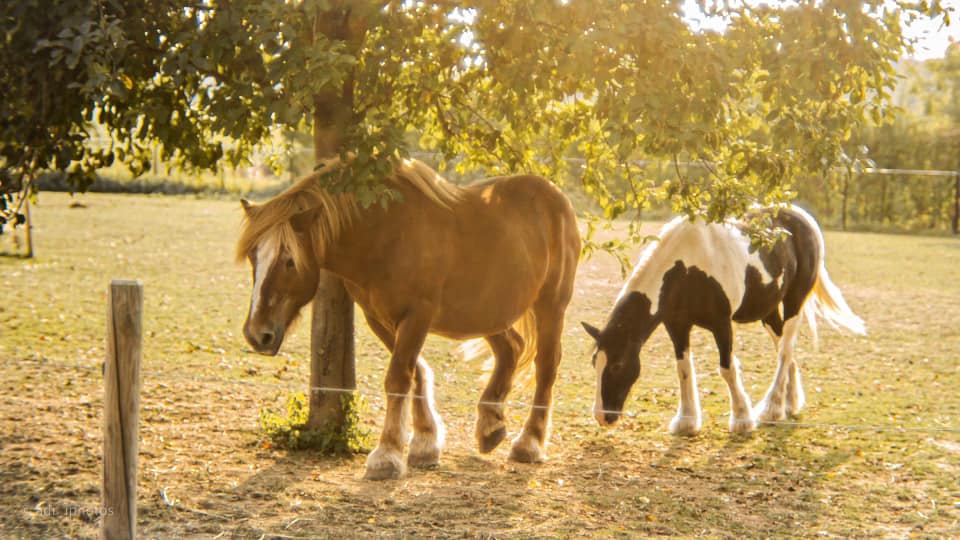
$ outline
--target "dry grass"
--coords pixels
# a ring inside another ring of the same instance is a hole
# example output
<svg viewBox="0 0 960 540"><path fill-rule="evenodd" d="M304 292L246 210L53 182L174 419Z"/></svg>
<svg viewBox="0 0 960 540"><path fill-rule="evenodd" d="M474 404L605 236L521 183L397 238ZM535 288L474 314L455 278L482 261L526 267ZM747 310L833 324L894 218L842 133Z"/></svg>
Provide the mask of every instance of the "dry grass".
<svg viewBox="0 0 960 540"><path fill-rule="evenodd" d="M594 392L587 340L577 321L601 322L622 283L613 259L599 256L582 264L574 304L570 307L549 463L536 467L506 462L506 447L480 457L472 441L473 403L480 393L479 366L458 361L451 342L431 338L426 352L437 373L439 407L448 427L448 447L439 468L379 484L362 481L363 457L331 458L266 449L256 423L261 407L280 408L286 396L307 386L308 325L300 325L275 359L254 355L239 333L249 292L249 270L231 262L240 216L239 204L220 201L116 195L85 195L85 208L71 208L65 195L44 194L35 212L37 260L0 259L0 537L93 537L98 527L105 292L110 278L138 278L144 283L146 335L140 433L139 530L144 537L296 538L333 537L509 537L532 538L658 535L729 537L955 537L960 534L960 323L960 242L953 238L828 233L828 267L852 306L867 321L870 335L862 339L824 329L819 353L800 339L809 404L796 426L767 427L746 438L726 433L727 396L707 334L694 333L706 418L703 432L695 438L673 438L664 429L677 404L676 382L668 340L660 330L644 353L644 372L627 405L634 415L610 431L597 427L589 412ZM769 340L759 327L744 326L738 334L737 355L743 360L747 390L756 401L765 389L774 368ZM367 422L378 431L385 353L358 320L358 366L362 388L371 404ZM514 408L510 427L517 430L525 412Z"/></svg>

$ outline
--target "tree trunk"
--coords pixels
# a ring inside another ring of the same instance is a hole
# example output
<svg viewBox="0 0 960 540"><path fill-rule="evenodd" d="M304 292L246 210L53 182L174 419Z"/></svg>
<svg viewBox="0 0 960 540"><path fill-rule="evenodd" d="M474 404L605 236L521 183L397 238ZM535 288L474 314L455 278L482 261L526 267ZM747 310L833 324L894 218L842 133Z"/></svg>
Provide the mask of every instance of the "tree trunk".
<svg viewBox="0 0 960 540"><path fill-rule="evenodd" d="M353 302L340 279L329 273L321 272L317 293L313 301L311 335L311 364L309 412L307 428L319 429L332 423L343 426L344 414L341 399L346 390L356 389L354 339L354 309ZM314 96L313 129L315 159L318 163L323 159L337 156L341 151L343 134L353 118L353 78L348 76L341 91L328 91ZM331 39L344 40L359 48L364 29L356 24L350 26L350 9L335 1L331 10L316 14L313 27L314 35L322 34Z"/></svg>
<svg viewBox="0 0 960 540"><path fill-rule="evenodd" d="M323 271L320 278L318 290L313 302L311 333L311 364L309 413L307 426L312 429L319 429L332 422L342 426L344 419L344 411L341 404L341 397L346 394L341 389L354 389L356 384L354 338L354 304L339 278Z"/></svg>

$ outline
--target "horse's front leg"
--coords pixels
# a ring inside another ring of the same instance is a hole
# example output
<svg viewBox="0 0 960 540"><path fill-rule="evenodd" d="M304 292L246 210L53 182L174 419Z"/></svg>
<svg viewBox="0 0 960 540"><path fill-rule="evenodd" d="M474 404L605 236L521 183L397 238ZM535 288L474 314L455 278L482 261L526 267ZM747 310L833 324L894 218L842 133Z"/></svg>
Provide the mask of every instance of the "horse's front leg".
<svg viewBox="0 0 960 540"><path fill-rule="evenodd" d="M729 430L733 433L744 433L752 431L756 426L751 407L751 401L744 388L741 375L740 362L732 353L733 341L733 332L731 324L727 323L713 330L714 337L718 348L720 360L720 374L728 386L730 406Z"/></svg>
<svg viewBox="0 0 960 540"><path fill-rule="evenodd" d="M685 435L690 436L698 434L702 426L702 417L695 365L689 343L689 339L692 326L688 323L681 323L670 321L664 324L674 347L679 388L679 402L677 412L669 425L669 433L676 435Z"/></svg>
<svg viewBox="0 0 960 540"><path fill-rule="evenodd" d="M412 310L398 325L394 346L385 382L386 400L386 414L379 444L368 457L365 478L375 480L397 478L403 475L405 468L403 458L404 448L407 442L404 412L408 410L418 358L429 328L430 315L428 311L417 312Z"/></svg>
<svg viewBox="0 0 960 540"><path fill-rule="evenodd" d="M413 420L414 432L407 461L410 466L419 467L431 467L437 464L444 442L444 426L436 408L433 389L433 372L424 358L419 356L417 363L411 407ZM365 310L364 314L369 326L392 354L395 347L395 333ZM403 441L410 440L404 432ZM403 420L405 429L407 420L404 416Z"/></svg>
<svg viewBox="0 0 960 540"><path fill-rule="evenodd" d="M414 431L407 462L410 466L422 468L436 466L439 462L439 458L444 442L444 425L436 409L433 386L434 382L433 372L423 357L418 357L412 406Z"/></svg>

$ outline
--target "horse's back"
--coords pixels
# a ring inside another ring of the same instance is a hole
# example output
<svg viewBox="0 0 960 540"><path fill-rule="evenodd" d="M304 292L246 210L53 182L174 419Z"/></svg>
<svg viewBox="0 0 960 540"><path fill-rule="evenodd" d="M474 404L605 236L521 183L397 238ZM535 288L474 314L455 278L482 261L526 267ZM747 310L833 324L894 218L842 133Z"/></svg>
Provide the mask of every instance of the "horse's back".
<svg viewBox="0 0 960 540"><path fill-rule="evenodd" d="M457 301L445 302L438 325L439 332L454 337L495 333L508 326L536 303L548 297L559 306L565 307L571 296L580 247L579 231L572 206L564 194L546 179L530 175L489 178L464 187L463 197L454 208L455 224L455 244L449 246L450 268L444 280L444 298ZM482 321L497 322L502 328L492 328Z"/></svg>
<svg viewBox="0 0 960 540"><path fill-rule="evenodd" d="M789 206L754 209L753 214L769 214L773 226L783 229L788 233L771 245L759 247L753 246L744 221L732 220L721 223L692 222L685 218L679 218L666 225L661 232L660 242L646 253L621 295L630 291L641 292L650 298L654 312L660 308L659 301L664 293L678 302L696 307L698 298L706 294L702 289L713 286L727 298L733 319L740 323L764 319L782 300L791 312L798 308L813 286L820 262L822 239L815 221L802 210ZM694 286L690 279L698 271L710 278L701 286Z"/></svg>
<svg viewBox="0 0 960 540"><path fill-rule="evenodd" d="M512 219L522 220L520 214L542 221L547 217L556 217L575 224L573 208L569 200L559 188L543 177L532 175L516 175L489 178L472 183L466 187L467 202L480 203L482 207L499 212L503 215L511 215Z"/></svg>

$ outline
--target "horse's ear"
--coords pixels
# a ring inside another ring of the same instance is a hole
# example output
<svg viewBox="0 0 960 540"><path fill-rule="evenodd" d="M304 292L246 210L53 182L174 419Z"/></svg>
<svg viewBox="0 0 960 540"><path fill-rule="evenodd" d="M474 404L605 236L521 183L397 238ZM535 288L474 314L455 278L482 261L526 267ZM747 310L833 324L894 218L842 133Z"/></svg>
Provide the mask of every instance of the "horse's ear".
<svg viewBox="0 0 960 540"><path fill-rule="evenodd" d="M582 325L586 332L596 341L598 341L600 337L600 330L586 322L581 322Z"/></svg>
<svg viewBox="0 0 960 540"><path fill-rule="evenodd" d="M252 211L254 205L249 201L245 199L241 199L240 202L243 209L246 215L249 216L251 215Z"/></svg>

